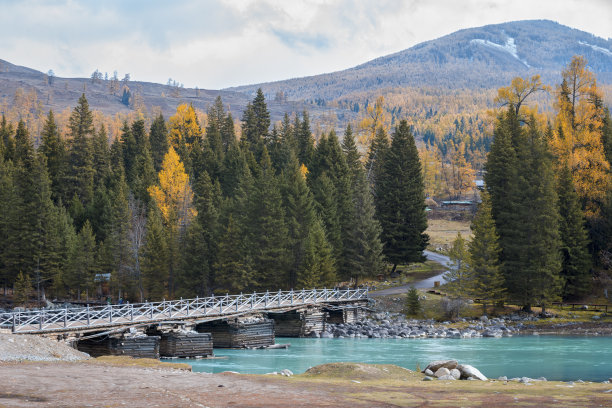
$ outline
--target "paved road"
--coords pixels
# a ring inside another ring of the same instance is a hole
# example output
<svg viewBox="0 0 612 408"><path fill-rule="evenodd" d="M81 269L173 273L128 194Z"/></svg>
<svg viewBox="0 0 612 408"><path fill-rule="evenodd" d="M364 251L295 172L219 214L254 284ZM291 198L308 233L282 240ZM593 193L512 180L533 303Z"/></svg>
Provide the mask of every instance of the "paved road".
<svg viewBox="0 0 612 408"><path fill-rule="evenodd" d="M443 277L444 273L443 273L424 280L418 281L411 284L390 288L368 293L372 297L382 296L405 293L413 286L418 289L434 288L434 281L439 281L444 284L445 280ZM426 250L424 253L428 260L434 261L449 269L451 264L450 257Z"/></svg>

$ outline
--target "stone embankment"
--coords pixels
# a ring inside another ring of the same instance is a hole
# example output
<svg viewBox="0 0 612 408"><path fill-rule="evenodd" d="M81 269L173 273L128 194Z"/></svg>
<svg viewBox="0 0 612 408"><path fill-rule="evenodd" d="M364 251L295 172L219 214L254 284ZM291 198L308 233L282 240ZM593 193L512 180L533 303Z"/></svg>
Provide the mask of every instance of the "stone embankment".
<svg viewBox="0 0 612 408"><path fill-rule="evenodd" d="M465 328L457 328L451 327L451 322L438 323L432 320L408 320L401 314L389 315L382 313L375 313L360 321L352 323L334 324L327 324L325 329L322 333L312 332L310 337L333 338L387 338L398 339L405 338L409 339L424 338L466 338L489 337L509 337L531 327L529 323L539 319L531 316L527 317L513 316L506 318L489 318L485 316L475 320L469 321L463 319L461 323L468 323Z"/></svg>
<svg viewBox="0 0 612 408"><path fill-rule="evenodd" d="M71 347L66 343L38 336L5 334L0 334L0 362L35 361L76 361L89 359L90 356Z"/></svg>

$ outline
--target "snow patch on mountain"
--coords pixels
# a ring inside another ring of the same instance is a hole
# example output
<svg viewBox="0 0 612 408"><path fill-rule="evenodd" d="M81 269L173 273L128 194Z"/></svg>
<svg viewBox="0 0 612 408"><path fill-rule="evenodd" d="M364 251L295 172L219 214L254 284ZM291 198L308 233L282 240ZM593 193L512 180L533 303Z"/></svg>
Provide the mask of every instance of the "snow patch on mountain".
<svg viewBox="0 0 612 408"><path fill-rule="evenodd" d="M590 44L582 41L578 41L579 44L582 45L587 46L596 51L600 52L604 54L612 57L612 51L609 50L605 48Z"/></svg>
<svg viewBox="0 0 612 408"><path fill-rule="evenodd" d="M522 63L528 68L530 68L529 64L525 61L520 59L517 52L517 48L515 43L515 39L511 37L508 37L505 44L501 45L487 40L479 39L473 39L469 42L472 43L481 45L506 52L513 56L516 59Z"/></svg>

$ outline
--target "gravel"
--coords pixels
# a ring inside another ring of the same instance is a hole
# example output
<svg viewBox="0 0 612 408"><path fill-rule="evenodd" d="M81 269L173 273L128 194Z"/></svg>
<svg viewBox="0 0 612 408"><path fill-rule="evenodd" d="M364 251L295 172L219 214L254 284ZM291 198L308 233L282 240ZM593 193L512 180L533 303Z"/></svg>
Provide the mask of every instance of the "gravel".
<svg viewBox="0 0 612 408"><path fill-rule="evenodd" d="M89 359L90 356L71 347L66 343L32 335L24 335L0 334L0 362L31 361L76 361Z"/></svg>

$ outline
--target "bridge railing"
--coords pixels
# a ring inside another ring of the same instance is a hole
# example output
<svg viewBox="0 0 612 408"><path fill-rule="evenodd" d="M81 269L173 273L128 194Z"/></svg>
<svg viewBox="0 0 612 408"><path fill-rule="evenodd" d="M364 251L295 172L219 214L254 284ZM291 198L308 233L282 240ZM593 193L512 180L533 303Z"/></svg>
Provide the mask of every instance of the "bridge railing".
<svg viewBox="0 0 612 408"><path fill-rule="evenodd" d="M367 299L368 294L367 289L313 289L311 290L270 292L209 297L156 302L58 309L45 309L5 313L0 314L0 328L10 328L14 333L36 333L126 325L137 323L154 322L236 314L243 312L269 310L293 306L342 302Z"/></svg>

